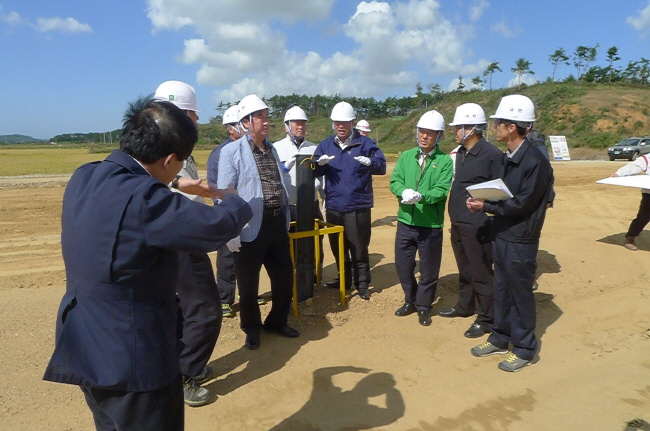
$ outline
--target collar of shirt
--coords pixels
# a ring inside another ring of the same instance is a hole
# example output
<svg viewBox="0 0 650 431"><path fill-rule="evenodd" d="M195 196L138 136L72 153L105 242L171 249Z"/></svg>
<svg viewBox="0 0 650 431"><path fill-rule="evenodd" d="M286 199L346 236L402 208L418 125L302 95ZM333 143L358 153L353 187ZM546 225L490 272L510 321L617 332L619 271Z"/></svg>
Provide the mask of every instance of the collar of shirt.
<svg viewBox="0 0 650 431"><path fill-rule="evenodd" d="M261 153L265 153L271 149L271 146L266 138L264 141L264 150L260 150L259 148L252 139L248 139L248 142L250 147L253 152L257 151Z"/></svg>
<svg viewBox="0 0 650 431"><path fill-rule="evenodd" d="M351 132L347 139L343 142L340 140L338 136L335 136L335 141L340 147L343 150L349 146L350 146L352 139L353 134Z"/></svg>
<svg viewBox="0 0 650 431"><path fill-rule="evenodd" d="M506 151L506 154L508 158L513 158L517 151L518 151L525 140L525 138L512 152L509 150Z"/></svg>
<svg viewBox="0 0 650 431"><path fill-rule="evenodd" d="M146 171L149 176L152 176L142 163L136 159L131 156L128 157L130 157L139 165Z"/></svg>

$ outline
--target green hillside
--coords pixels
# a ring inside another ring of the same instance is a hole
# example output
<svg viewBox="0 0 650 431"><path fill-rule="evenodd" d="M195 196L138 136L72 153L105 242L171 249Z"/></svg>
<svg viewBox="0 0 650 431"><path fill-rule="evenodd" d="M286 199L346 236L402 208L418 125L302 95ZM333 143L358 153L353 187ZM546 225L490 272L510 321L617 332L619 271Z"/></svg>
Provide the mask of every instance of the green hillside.
<svg viewBox="0 0 650 431"><path fill-rule="evenodd" d="M30 136L15 134L10 135L0 135L0 145L18 144L31 143L41 143L45 140L41 139L34 138Z"/></svg>
<svg viewBox="0 0 650 431"><path fill-rule="evenodd" d="M439 102L434 105L414 110L404 117L369 119L372 130L370 135L386 153L395 154L415 145L415 127L419 118L426 110L435 109L442 113L447 123L452 121L455 108L461 104L471 102L480 104L488 116L495 112L501 97L511 94L523 94L531 98L536 106L537 121L535 127L546 135L565 135L570 147L605 148L626 137L650 135L650 87L618 83L614 84L569 82L565 83L543 83L526 87L485 91L476 90L444 93ZM199 147L214 145L226 138L223 125L200 125L200 136ZM309 122L307 139L318 142L332 132L329 118L312 118ZM272 120L269 137L271 141L279 140L286 135L280 118ZM452 130L448 127L447 134L440 145L443 150L449 150L455 146ZM488 130L488 140L492 133Z"/></svg>

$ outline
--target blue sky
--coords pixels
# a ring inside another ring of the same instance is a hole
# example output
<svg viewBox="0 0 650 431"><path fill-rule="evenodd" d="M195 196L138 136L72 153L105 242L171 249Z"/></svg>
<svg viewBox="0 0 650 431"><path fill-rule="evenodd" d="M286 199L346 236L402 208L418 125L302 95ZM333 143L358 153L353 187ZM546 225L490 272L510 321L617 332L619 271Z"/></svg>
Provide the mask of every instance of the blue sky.
<svg viewBox="0 0 650 431"><path fill-rule="evenodd" d="M596 63L604 67L606 49L617 45L622 60L616 64L623 67L630 61L650 57L650 0L592 1L540 0L534 2L505 0L415 0L358 2L349 0L126 0L70 0L57 2L41 0L0 0L0 37L2 100L0 107L0 134L22 134L45 139L63 133L110 131L119 127L126 104L140 95L152 93L161 81L179 79L196 87L201 121L208 122L220 100L234 102L249 93L267 96L278 94L336 94L381 98L414 94L415 84L438 83L444 89L455 89L459 73L467 84L493 61L498 61L503 72L494 74L492 87L506 87L514 80L510 69L520 56L530 61L535 75L523 78L529 83L544 79L553 73L548 56L562 46L570 56L578 45L600 46ZM573 66L561 66L555 76L560 79L577 72Z"/></svg>

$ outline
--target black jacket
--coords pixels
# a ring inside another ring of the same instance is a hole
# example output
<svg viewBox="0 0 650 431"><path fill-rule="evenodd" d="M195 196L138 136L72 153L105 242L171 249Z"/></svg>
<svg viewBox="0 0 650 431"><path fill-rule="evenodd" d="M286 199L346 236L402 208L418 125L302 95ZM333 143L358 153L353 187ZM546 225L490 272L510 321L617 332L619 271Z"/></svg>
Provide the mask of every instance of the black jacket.
<svg viewBox="0 0 650 431"><path fill-rule="evenodd" d="M498 178L502 162L503 152L495 146L482 138L468 151L462 146L457 150L455 165L455 174L449 195L448 211L452 224L470 224L477 227L484 225L487 219L487 214L480 212L470 212L466 203L469 196L466 187Z"/></svg>
<svg viewBox="0 0 650 431"><path fill-rule="evenodd" d="M495 215L493 225L493 233L496 238L518 243L533 243L539 240L551 191L553 174L551 165L544 157L526 138L514 156L510 159L504 154L500 177L513 194L513 198L497 202L485 202L483 210Z"/></svg>

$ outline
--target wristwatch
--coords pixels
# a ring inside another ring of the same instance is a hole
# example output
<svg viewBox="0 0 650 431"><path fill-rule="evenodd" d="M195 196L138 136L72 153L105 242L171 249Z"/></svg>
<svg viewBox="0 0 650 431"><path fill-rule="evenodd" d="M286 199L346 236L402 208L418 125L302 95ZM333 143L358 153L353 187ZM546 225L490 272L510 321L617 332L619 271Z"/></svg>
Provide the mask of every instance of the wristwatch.
<svg viewBox="0 0 650 431"><path fill-rule="evenodd" d="M171 185L171 187L175 189L179 189L179 182L180 178L183 178L179 175L178 175L172 180Z"/></svg>

